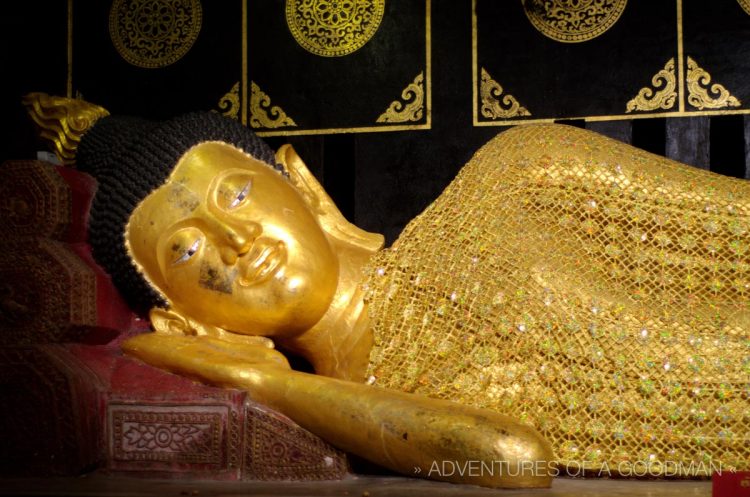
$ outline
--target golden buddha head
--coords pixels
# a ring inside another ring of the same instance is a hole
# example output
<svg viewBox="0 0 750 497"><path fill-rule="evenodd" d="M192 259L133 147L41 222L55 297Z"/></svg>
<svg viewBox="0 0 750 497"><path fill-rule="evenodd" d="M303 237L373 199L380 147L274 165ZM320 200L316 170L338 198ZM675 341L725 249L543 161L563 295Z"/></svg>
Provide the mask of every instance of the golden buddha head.
<svg viewBox="0 0 750 497"><path fill-rule="evenodd" d="M100 185L92 206L89 233L95 259L106 269L133 309L143 314L155 307L166 307L196 322L243 334L289 337L308 329L319 320L331 304L339 280L339 249L343 243L374 251L382 246L382 236L366 233L347 223L290 146L285 146L275 155L267 145L241 124L214 113L194 113L161 123L110 117L102 119L85 134L78 150L78 167L94 174Z"/></svg>
<svg viewBox="0 0 750 497"><path fill-rule="evenodd" d="M224 142L210 141L193 146L179 159L167 180L139 203L132 214L125 230L125 239L132 258L150 283L168 298L170 305L200 322L239 332L272 336L293 334L305 330L317 322L329 306L337 285L338 261L326 236L302 197L286 177L259 160Z"/></svg>

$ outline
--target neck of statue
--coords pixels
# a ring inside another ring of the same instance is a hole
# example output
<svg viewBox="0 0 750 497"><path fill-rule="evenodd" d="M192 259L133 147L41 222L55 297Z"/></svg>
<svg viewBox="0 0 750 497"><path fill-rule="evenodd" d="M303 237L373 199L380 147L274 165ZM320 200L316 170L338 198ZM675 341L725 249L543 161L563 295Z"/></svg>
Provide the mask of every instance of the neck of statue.
<svg viewBox="0 0 750 497"><path fill-rule="evenodd" d="M348 244L333 238L331 242L339 258L339 277L337 289L329 308L322 318L311 328L302 334L280 342L282 346L302 356L312 364L317 374L359 382L364 381L373 342L373 335L361 286L364 276L363 267L373 255L372 251Z"/></svg>

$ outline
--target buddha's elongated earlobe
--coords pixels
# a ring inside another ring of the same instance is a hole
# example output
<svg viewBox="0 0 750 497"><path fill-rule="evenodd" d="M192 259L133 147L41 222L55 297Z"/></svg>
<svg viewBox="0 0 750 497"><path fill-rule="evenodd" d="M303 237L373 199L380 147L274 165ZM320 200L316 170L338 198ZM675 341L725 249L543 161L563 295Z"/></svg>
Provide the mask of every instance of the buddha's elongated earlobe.
<svg viewBox="0 0 750 497"><path fill-rule="evenodd" d="M301 194L322 227L327 234L343 242L352 244L364 249L374 252L382 248L384 244L384 237L380 234L364 231L346 220L335 204L298 155L291 145L287 144L279 148L276 154L276 161L284 165L290 176L290 179Z"/></svg>
<svg viewBox="0 0 750 497"><path fill-rule="evenodd" d="M192 335L196 333L191 332L189 320L174 310L161 308L152 308L149 314L150 320L155 332L167 335Z"/></svg>
<svg viewBox="0 0 750 497"><path fill-rule="evenodd" d="M274 342L269 338L261 336L250 336L235 334L215 326L207 325L198 322L186 316L180 312L174 309L167 309L155 307L151 309L149 315L153 329L156 333L165 335L188 336L203 336L216 338L236 344L258 346L271 349L275 348Z"/></svg>

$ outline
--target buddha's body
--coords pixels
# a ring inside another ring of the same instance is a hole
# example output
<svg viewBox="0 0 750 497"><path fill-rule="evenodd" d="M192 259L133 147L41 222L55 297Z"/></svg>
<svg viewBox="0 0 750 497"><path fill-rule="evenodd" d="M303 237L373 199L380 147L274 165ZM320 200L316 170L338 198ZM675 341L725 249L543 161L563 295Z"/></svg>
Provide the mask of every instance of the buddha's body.
<svg viewBox="0 0 750 497"><path fill-rule="evenodd" d="M137 184L143 159L163 157L149 164L149 188L113 202L101 197L97 241L116 255L105 260L125 294L140 302L142 284L162 298L148 301L154 331L125 341L123 349L149 363L214 384L242 389L342 448L406 474L439 461L499 462L506 470L473 476L429 474L434 478L493 486L548 486L548 461L624 475L708 475L714 468L748 467L750 452L750 184L684 166L586 131L555 125L520 127L504 132L481 149L438 199L406 228L394 246L382 251L382 238L349 225L291 148L283 147L275 155L288 177L269 166L270 150L263 161L245 151L247 130L214 115L180 118L142 134L131 150L115 135L122 156L106 159L112 120L85 135L109 196L119 197L118 184ZM309 359L319 376L294 372L265 337ZM125 228L108 222L108 213L125 220ZM522 422L537 427L552 443L553 454L547 441Z"/></svg>
<svg viewBox="0 0 750 497"><path fill-rule="evenodd" d="M534 126L509 130L484 146L432 206L408 225L396 243L371 259L365 284L375 338L368 373L376 385L443 398L512 415L537 427L553 444L558 460L574 467L607 468L612 472L643 471L646 463L650 475L710 472L708 464L745 467L750 457L750 183L693 169L585 131L559 126Z"/></svg>

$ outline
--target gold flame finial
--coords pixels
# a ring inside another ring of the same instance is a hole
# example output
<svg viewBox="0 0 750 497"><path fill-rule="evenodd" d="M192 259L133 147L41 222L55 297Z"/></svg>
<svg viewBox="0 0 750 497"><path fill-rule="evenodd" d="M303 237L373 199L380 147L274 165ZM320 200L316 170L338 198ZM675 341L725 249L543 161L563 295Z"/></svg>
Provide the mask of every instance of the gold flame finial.
<svg viewBox="0 0 750 497"><path fill-rule="evenodd" d="M55 153L64 165L74 165L77 147L84 133L99 119L110 114L107 110L97 105L78 99L54 96L39 92L34 92L24 96L22 100L30 116L38 127L41 137L48 140L53 144Z"/></svg>

